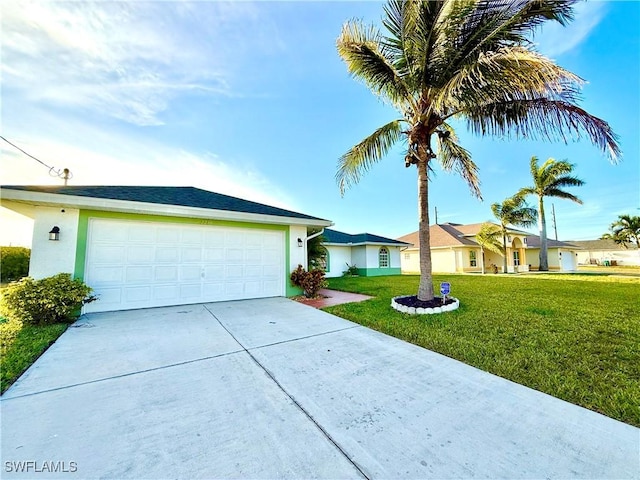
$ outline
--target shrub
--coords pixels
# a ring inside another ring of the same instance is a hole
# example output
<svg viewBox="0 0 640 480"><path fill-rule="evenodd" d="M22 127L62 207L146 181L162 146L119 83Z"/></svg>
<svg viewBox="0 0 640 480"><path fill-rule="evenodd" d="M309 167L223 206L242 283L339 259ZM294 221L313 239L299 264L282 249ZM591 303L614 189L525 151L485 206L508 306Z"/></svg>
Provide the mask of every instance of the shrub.
<svg viewBox="0 0 640 480"><path fill-rule="evenodd" d="M319 290L327 286L324 271L320 269L313 269L306 272L302 265L298 265L298 267L292 272L290 277L292 284L301 288L302 288L304 295L309 298L317 296Z"/></svg>
<svg viewBox="0 0 640 480"><path fill-rule="evenodd" d="M0 249L0 281L5 282L16 280L28 275L31 249L23 247L18 247L2 246Z"/></svg>
<svg viewBox="0 0 640 480"><path fill-rule="evenodd" d="M347 262L346 264L347 266L347 270L343 272L343 276L347 277L352 276L358 276L359 274L357 266L355 264L351 265L350 266Z"/></svg>
<svg viewBox="0 0 640 480"><path fill-rule="evenodd" d="M44 325L69 321L76 317L81 307L85 304L95 301L98 297L91 295L92 289L78 279L72 279L70 274L63 273L39 280L27 277L8 286L2 293L2 301L0 305L0 315L12 320L34 325Z"/></svg>

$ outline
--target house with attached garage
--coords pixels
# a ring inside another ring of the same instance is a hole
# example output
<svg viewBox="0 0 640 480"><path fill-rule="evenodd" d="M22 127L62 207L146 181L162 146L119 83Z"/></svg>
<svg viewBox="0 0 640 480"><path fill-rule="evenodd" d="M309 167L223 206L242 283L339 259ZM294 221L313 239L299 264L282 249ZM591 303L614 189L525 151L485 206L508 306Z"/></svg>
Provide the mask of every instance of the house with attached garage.
<svg viewBox="0 0 640 480"><path fill-rule="evenodd" d="M328 252L324 260L326 277L339 277L350 266L356 266L359 276L401 275L401 252L412 245L406 242L383 237L369 233L349 234L326 228L322 234L323 238L322 244Z"/></svg>
<svg viewBox="0 0 640 480"><path fill-rule="evenodd" d="M34 219L30 276L39 279L65 271L83 280L99 295L99 301L85 305L85 312L106 311L253 298L296 295L301 291L291 285L288 274L299 264L306 265L306 244L308 232L330 226L332 221L191 187L117 186L0 186L1 206Z"/></svg>
<svg viewBox="0 0 640 480"><path fill-rule="evenodd" d="M481 272L483 260L480 245L475 241L475 237L484 223L465 224L445 223L430 226L430 236L432 271L446 273ZM539 270L540 237L517 229L507 228L507 273L515 273ZM577 251L581 249L569 243L548 239L548 261L550 271L577 271ZM419 257L419 236L417 231L398 238L398 240L414 244L404 251L401 258L402 272L407 274L420 273ZM489 272L494 264L499 271L503 271L504 258L502 254L484 250L484 269Z"/></svg>

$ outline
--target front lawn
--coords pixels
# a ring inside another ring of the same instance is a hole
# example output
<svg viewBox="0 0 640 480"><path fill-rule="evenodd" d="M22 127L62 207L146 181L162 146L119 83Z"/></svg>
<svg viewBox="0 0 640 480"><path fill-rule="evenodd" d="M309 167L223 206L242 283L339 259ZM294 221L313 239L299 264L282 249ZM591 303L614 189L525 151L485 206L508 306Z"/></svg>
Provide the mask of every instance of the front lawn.
<svg viewBox="0 0 640 480"><path fill-rule="evenodd" d="M4 393L27 368L65 331L69 324L64 323L42 326L22 325L22 323L0 317L0 393Z"/></svg>
<svg viewBox="0 0 640 480"><path fill-rule="evenodd" d="M418 276L404 276L341 278L328 279L330 288L376 296L372 300L326 308L328 312L454 358L481 369L636 426L640 426L640 310L640 278L626 277L621 278L586 275L434 275L437 292L441 281L451 281L452 295L460 299L461 305L456 311L438 315L411 316L397 312L389 307L392 296L417 293Z"/></svg>

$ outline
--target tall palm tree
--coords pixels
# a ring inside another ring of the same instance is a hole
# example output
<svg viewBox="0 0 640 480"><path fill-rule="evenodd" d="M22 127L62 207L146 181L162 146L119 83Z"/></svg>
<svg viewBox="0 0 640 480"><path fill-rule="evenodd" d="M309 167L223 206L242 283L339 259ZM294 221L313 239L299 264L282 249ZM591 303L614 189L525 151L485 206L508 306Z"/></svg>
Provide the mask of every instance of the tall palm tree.
<svg viewBox="0 0 640 480"><path fill-rule="evenodd" d="M572 19L573 4L577 1L534 0L506 1L502 0L389 0L384 7L384 35L376 26L366 26L358 21L346 22L337 41L337 49L351 75L361 80L378 96L399 112L400 117L382 126L349 150L339 159L336 177L342 193L375 163L382 159L396 143L402 140L405 144L404 165L417 167L419 216L420 280L418 295L419 300L430 300L434 298L429 231L428 182L436 158L444 171L457 171L467 183L473 195L480 198L478 169L469 152L461 145L451 122L455 119L465 120L471 131L477 134L537 138L551 141L586 136L614 162L620 153L616 136L607 123L583 110L577 105L582 79L535 51L529 36L545 21L556 21L563 25Z"/></svg>
<svg viewBox="0 0 640 480"><path fill-rule="evenodd" d="M623 215L619 215L618 220L612 223L610 227L610 233L605 234L600 238L605 239L613 239L617 244L621 244L627 248L627 243L635 244L636 248L640 248L640 216Z"/></svg>
<svg viewBox="0 0 640 480"><path fill-rule="evenodd" d="M584 181L576 177L571 175L574 165L566 161L560 161L550 158L541 166L538 165L538 158L533 156L530 161L530 167L533 180L533 186L524 187L517 194L522 196L535 195L538 197L538 224L541 242L539 257L539 271L548 271L548 246L546 226L546 220L543 201L544 197L553 197L571 200L582 205L582 200L576 196L562 189L566 187L580 186L584 185Z"/></svg>
<svg viewBox="0 0 640 480"><path fill-rule="evenodd" d="M500 237L502 234L501 228L494 224L488 222L483 224L474 238L480 247L481 251L481 258L482 266L481 271L484 276L485 273L485 250L487 250L505 255L502 244L500 242Z"/></svg>
<svg viewBox="0 0 640 480"><path fill-rule="evenodd" d="M506 199L501 203L495 203L491 205L491 209L494 215L499 221L503 239L503 249L504 255L503 268L503 272L507 273L507 229L508 225L525 227L526 228L532 226L536 223L537 210L528 206L524 197L517 195Z"/></svg>

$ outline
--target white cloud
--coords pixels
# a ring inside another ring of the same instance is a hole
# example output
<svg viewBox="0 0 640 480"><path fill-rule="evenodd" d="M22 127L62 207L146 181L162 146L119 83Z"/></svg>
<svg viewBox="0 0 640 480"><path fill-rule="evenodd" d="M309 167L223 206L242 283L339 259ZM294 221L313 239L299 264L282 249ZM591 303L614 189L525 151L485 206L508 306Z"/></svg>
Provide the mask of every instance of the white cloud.
<svg viewBox="0 0 640 480"><path fill-rule="evenodd" d="M538 44L539 50L544 54L550 57L555 57L561 55L574 49L583 42L606 15L607 5L605 1L584 1L576 4L574 20L565 27L555 22L548 22L542 28L534 37L534 42Z"/></svg>
<svg viewBox="0 0 640 480"><path fill-rule="evenodd" d="M3 3L2 28L2 50L3 87L20 91L30 102L46 102L53 105L80 108L117 118L138 125L157 125L162 123L161 115L173 98L181 94L235 95L230 81L242 60L237 55L255 50L263 52L283 48L273 24L264 17L264 10L253 4L243 3L202 2L192 5L179 2L68 2L16 1ZM237 25L242 25L256 34L249 37Z"/></svg>

